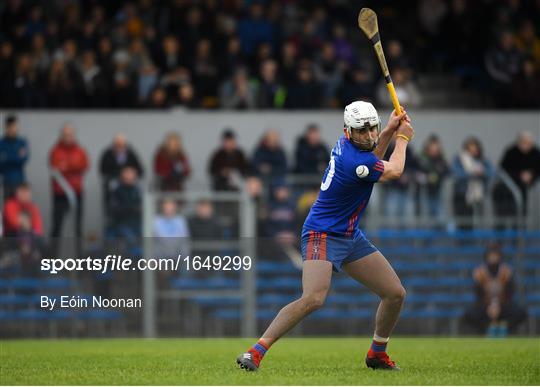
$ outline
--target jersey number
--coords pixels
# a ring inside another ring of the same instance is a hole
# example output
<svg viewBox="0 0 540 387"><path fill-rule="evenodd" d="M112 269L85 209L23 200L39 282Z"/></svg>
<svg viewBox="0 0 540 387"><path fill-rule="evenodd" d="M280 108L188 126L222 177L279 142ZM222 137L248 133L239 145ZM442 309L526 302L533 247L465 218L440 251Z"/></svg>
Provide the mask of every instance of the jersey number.
<svg viewBox="0 0 540 387"><path fill-rule="evenodd" d="M331 158L329 164L329 169L325 179L321 184L321 187L320 187L322 191L326 191L329 187L332 181L333 177L335 173L335 161L334 156L331 156Z"/></svg>

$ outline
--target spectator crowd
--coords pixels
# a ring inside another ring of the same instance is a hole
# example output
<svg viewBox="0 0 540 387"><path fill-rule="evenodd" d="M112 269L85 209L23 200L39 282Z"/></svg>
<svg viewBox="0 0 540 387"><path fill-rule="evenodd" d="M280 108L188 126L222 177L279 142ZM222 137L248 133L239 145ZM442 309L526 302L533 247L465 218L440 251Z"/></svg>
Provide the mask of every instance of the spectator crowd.
<svg viewBox="0 0 540 387"><path fill-rule="evenodd" d="M330 148L322 140L319 125L311 122L297 141L291 162L276 129L269 129L262 136L251 155L242 150L232 127L223 129L220 146L209 156L207 168L212 191L240 191L245 189L257 203L259 236L293 239L317 195L320 179L329 162ZM440 139L433 133L426 139L418 154L412 146L407 149L406 168L400 179L384 185L384 212L388 219L404 221L411 216L423 215L441 227L452 215L468 219L474 214L481 214L486 195L493 195L496 215L516 217L518 204L503 180L495 185L496 167L484 155L481 141L475 137L466 138L461 149L451 160L446 157ZM104 235L110 238L122 238L135 243L141 235L142 209L142 177L148 172L125 134L117 133L95 164L102 178L102 198L104 205ZM10 115L5 120L5 134L0 140L0 174L3 185L3 231L6 236L34 234L40 237L43 233L40 211L31 199L32 188L25 176L25 166L31 154L28 142L21 136L17 116ZM52 215L51 237L60 238L67 212L75 205L75 236L83 237L84 178L92 163L83 145L78 142L75 124L67 122L60 128L58 140L49 153L49 166L51 171ZM161 213L154 226L156 236L166 237L171 235L215 238L231 236L218 232L227 228L215 222L218 217L236 217L238 212L232 205L214 207L209 198L201 198L197 205L194 219L175 218L182 210L183 203L170 200L161 204ZM179 133L172 131L157 145L153 159L151 182L153 189L163 192L182 192L193 170ZM531 133L522 132L503 154L498 169L514 184L525 210L530 189L540 177L540 152ZM445 206L442 200L442 185L449 176L454 181L452 199L453 214L444 214ZM393 151L391 143L386 158ZM229 225L234 228L234 218Z"/></svg>
<svg viewBox="0 0 540 387"><path fill-rule="evenodd" d="M358 99L376 101L379 105L388 103L384 83L369 44L355 25L359 7L371 5L378 13L384 32L386 54L400 100L408 107L422 106L427 99L419 86L419 74L441 74L457 82L465 92L473 90L484 97L487 106L523 108L540 107L537 86L540 82L540 4L532 0L418 0L410 2L362 2L330 1L318 2L269 0L265 1L165 0L100 1L96 0L48 1L7 0L0 3L0 108L164 108L176 106L190 108L263 109L284 108L295 109L338 108Z"/></svg>

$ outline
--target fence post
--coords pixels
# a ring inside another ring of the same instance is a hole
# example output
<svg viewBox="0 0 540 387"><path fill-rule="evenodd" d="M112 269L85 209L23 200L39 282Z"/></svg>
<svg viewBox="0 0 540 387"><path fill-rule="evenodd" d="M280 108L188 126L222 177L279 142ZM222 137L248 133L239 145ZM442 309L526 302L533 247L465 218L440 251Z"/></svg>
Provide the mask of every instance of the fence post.
<svg viewBox="0 0 540 387"><path fill-rule="evenodd" d="M155 273L151 270L143 270L143 333L144 337L149 338L156 337L157 330L156 327L157 300ZM143 196L143 227L142 231L143 243L143 256L147 259L151 257L153 250L152 224L154 217L155 205L152 192L148 189Z"/></svg>
<svg viewBox="0 0 540 387"><path fill-rule="evenodd" d="M251 269L242 271L241 283L244 302L242 310L241 333L243 337L254 337L256 334L257 325L256 312L256 260L256 212L254 202L245 189L243 189L240 196L240 214L240 234L242 250L242 256L250 256L252 264Z"/></svg>

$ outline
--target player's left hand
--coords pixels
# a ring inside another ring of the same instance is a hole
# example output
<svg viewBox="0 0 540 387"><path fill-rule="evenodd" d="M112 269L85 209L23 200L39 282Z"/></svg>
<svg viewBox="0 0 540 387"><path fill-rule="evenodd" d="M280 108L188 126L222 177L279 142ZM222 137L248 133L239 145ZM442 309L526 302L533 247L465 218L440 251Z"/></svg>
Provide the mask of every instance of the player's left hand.
<svg viewBox="0 0 540 387"><path fill-rule="evenodd" d="M393 110L389 118L388 123L386 129L395 132L398 128L401 121L404 120L409 123L410 123L410 118L405 110L403 106L401 106L401 108L402 114L397 114L395 110Z"/></svg>

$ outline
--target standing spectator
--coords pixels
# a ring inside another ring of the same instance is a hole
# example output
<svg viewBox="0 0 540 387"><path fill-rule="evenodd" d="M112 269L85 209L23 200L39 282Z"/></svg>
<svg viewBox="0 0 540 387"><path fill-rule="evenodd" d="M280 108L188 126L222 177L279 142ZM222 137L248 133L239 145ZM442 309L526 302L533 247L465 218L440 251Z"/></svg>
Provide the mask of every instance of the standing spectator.
<svg viewBox="0 0 540 387"><path fill-rule="evenodd" d="M540 149L535 145L533 135L528 132L521 132L514 145L510 146L505 152L501 161L501 167L512 179L516 183L520 190L522 195L524 206L523 211L525 212L527 208L528 191L540 176Z"/></svg>
<svg viewBox="0 0 540 387"><path fill-rule="evenodd" d="M167 258L176 258L180 253L184 256L190 255L189 242L190 232L186 218L182 214L178 213L178 206L175 200L171 199L164 199L161 204L161 212L155 219L153 228L155 237L159 238L156 248L156 252L157 256Z"/></svg>
<svg viewBox="0 0 540 387"><path fill-rule="evenodd" d="M249 81L247 72L245 68L238 68L235 72L234 76L223 84L221 90L220 103L221 107L231 109L251 109L255 107L255 91L253 86Z"/></svg>
<svg viewBox="0 0 540 387"><path fill-rule="evenodd" d="M399 179L387 182L384 188L385 205L384 210L385 214L391 222L398 225L407 217L412 216L416 209L414 191L416 188L415 179L418 169L418 161L412 147L408 146L406 152L406 157L404 170ZM396 141L392 141L388 147L384 159L388 160L394 149Z"/></svg>
<svg viewBox="0 0 540 387"><path fill-rule="evenodd" d="M83 176L89 166L89 160L86 152L77 142L74 125L67 123L61 129L59 140L50 153L50 165L51 169L58 171L66 181L69 186L74 192L76 196L76 223L75 232L77 237L82 236L83 196ZM64 218L69 209L68 197L56 180L52 179L53 197L53 223L51 236L56 238L60 236Z"/></svg>
<svg viewBox="0 0 540 387"><path fill-rule="evenodd" d="M248 169L248 162L243 151L238 147L234 133L231 129L227 129L223 132L221 147L215 151L211 158L209 166L209 170L212 180L212 188L217 191L235 191L240 189L240 180L247 175Z"/></svg>
<svg viewBox="0 0 540 387"><path fill-rule="evenodd" d="M3 232L5 237L17 236L26 229L25 225L29 225L28 229L35 235L42 236L43 232L42 220L39 208L32 202L32 195L30 187L28 184L23 183L16 188L15 195L4 203L3 214Z"/></svg>
<svg viewBox="0 0 540 387"><path fill-rule="evenodd" d="M330 159L330 152L327 146L321 141L320 127L316 124L313 123L308 125L304 134L304 135L297 140L295 155L296 165L295 172L299 174L307 174L320 176L325 170Z"/></svg>
<svg viewBox="0 0 540 387"><path fill-rule="evenodd" d="M139 179L143 176L143 168L136 153L128 144L125 134L119 133L114 136L111 146L104 151L101 157L99 169L103 179L103 193L104 203L107 203L109 194L112 191L118 186L121 170L125 167L133 167L136 171Z"/></svg>
<svg viewBox="0 0 540 387"><path fill-rule="evenodd" d="M280 182L281 184L285 177L287 170L286 156L281 144L279 133L274 129L269 129L264 135L259 145L256 149L253 158L253 165L254 173L267 183L272 184Z"/></svg>
<svg viewBox="0 0 540 387"><path fill-rule="evenodd" d="M8 198L13 194L14 190L17 186L25 181L24 166L29 158L29 148L26 139L19 136L19 126L17 117L10 115L5 120L5 135L0 141L0 174L2 178L2 183L4 187L4 198Z"/></svg>
<svg viewBox="0 0 540 387"><path fill-rule="evenodd" d="M138 239L141 234L141 212L142 196L138 181L137 172L135 168L127 166L121 170L120 179L120 183L116 189L111 193L108 205L108 236L125 239L129 246L138 246Z"/></svg>
<svg viewBox="0 0 540 387"><path fill-rule="evenodd" d="M476 137L469 137L464 141L462 150L454 159L452 166L452 172L454 176L454 191L453 198L455 215L462 217L468 217L472 216L475 209L481 213L488 181L494 176L494 169L490 162L484 157L482 145Z"/></svg>
<svg viewBox="0 0 540 387"><path fill-rule="evenodd" d="M476 328L482 333L486 332L489 337L499 336L504 337L507 335L508 331L512 332L519 324L525 320L527 314L524 308L514 302L515 283L512 268L508 265L502 262L502 253L499 245L492 245L487 248L484 258L484 263L478 267L473 272L473 277L475 285L476 301L475 305L468 310L464 316L466 321Z"/></svg>
<svg viewBox="0 0 540 387"><path fill-rule="evenodd" d="M183 190L185 180L190 175L191 170L187 156L183 148L181 138L177 133L171 132L165 138L162 144L155 154L154 161L154 170L157 176L157 184L160 190L165 191L179 191Z"/></svg>
<svg viewBox="0 0 540 387"><path fill-rule="evenodd" d="M422 151L418 159L420 172L419 176L421 181L420 182L425 189L425 195L427 211L426 215L439 221L443 208L441 200L441 188L444 178L449 174L449 167L447 162L439 139L437 135L433 134L428 137L425 143ZM422 195L420 203L424 202Z"/></svg>

